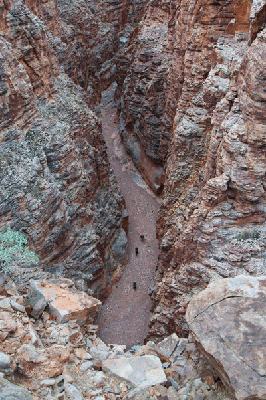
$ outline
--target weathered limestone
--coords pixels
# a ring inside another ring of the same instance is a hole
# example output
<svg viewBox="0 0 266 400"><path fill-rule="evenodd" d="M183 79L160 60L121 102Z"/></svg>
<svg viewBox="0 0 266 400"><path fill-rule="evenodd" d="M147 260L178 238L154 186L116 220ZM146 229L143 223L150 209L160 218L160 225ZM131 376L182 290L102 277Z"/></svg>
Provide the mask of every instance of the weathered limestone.
<svg viewBox="0 0 266 400"><path fill-rule="evenodd" d="M207 288L194 297L189 304L186 315L187 322L198 347L216 370L226 385L234 394L238 400L251 399L264 399L266 395L266 347L265 343L266 327L265 308L266 276L252 277L241 275L234 278L222 279L210 283Z"/></svg>

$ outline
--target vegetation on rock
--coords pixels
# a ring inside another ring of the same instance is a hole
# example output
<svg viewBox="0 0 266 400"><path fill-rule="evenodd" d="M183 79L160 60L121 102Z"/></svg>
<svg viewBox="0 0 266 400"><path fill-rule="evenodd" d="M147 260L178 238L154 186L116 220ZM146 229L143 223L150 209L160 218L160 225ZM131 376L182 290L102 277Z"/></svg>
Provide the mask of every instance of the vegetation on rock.
<svg viewBox="0 0 266 400"><path fill-rule="evenodd" d="M25 264L26 263L30 264L35 263L39 261L38 255L31 251L27 245L27 239L25 235L17 231L13 231L10 227L5 231L0 231L0 265L4 271L7 270L12 260L17 262Z"/></svg>

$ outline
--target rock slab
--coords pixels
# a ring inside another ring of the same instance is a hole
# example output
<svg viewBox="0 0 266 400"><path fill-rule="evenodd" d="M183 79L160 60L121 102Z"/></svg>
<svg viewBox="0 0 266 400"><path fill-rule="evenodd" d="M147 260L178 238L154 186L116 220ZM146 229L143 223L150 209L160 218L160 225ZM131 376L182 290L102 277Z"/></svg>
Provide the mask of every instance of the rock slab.
<svg viewBox="0 0 266 400"><path fill-rule="evenodd" d="M103 370L113 374L126 380L130 382L133 386L143 388L157 384L162 383L166 381L166 377L163 370L162 365L159 358L155 356L151 355L146 355L144 356L137 356L129 358L123 357L108 359L103 361Z"/></svg>
<svg viewBox="0 0 266 400"><path fill-rule="evenodd" d="M99 310L101 306L101 301L95 298L75 289L71 280L65 279L55 279L57 280L31 281L30 290L28 294L28 299L27 306L32 308L32 315L35 316L35 311L41 301L43 305L48 305L49 313L56 318L59 323L64 323L75 319L79 325L83 325L87 323L93 322L96 314ZM45 306L42 310L44 311Z"/></svg>
<svg viewBox="0 0 266 400"><path fill-rule="evenodd" d="M213 282L204 290L192 299L187 309L186 318L195 340L199 347L210 363L217 371L224 383L234 394L237 400L252 399L265 399L266 395L266 319L265 315L266 303L266 276L254 277L241 275L234 278L221 279Z"/></svg>

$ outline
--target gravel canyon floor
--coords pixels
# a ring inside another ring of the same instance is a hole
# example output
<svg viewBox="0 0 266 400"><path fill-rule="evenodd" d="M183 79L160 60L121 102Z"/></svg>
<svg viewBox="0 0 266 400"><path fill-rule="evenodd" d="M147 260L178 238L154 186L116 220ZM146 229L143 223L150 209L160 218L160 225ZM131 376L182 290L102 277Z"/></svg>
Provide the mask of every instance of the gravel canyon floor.
<svg viewBox="0 0 266 400"><path fill-rule="evenodd" d="M123 147L119 133L116 109L112 101L102 106L102 116L103 132L108 149L109 160L125 199L129 218L128 243L128 263L119 282L115 286L103 306L98 319L99 329L99 336L107 343L125 344L129 347L143 343L148 331L151 303L148 293L154 276L158 255L158 243L156 239L156 220L160 199L154 195L140 176ZM133 282L136 282L136 289L133 288ZM140 235L144 235L145 239L141 240ZM134 251L137 246L138 254Z"/></svg>

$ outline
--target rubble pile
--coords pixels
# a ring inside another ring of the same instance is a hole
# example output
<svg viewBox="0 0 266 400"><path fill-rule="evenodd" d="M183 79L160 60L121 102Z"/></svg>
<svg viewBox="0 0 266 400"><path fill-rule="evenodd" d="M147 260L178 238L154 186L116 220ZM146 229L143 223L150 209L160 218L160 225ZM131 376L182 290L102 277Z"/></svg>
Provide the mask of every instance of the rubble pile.
<svg viewBox="0 0 266 400"><path fill-rule="evenodd" d="M99 310L101 305L99 301L75 289L73 282L67 279L32 281L26 295L22 296L13 282L9 279L0 285L0 400L14 399L23 400L83 400L88 399L103 400L128 399L179 400L192 399L201 400L228 399L228 394L207 363L202 357L190 339L179 338L175 333L159 343L149 342L145 345L127 349L125 345L107 344L97 337L97 326L93 324L91 316L95 314L95 309ZM55 313L54 303L61 306L61 313ZM73 301L74 296L76 302L74 308Z"/></svg>

